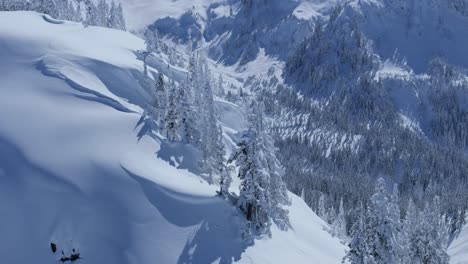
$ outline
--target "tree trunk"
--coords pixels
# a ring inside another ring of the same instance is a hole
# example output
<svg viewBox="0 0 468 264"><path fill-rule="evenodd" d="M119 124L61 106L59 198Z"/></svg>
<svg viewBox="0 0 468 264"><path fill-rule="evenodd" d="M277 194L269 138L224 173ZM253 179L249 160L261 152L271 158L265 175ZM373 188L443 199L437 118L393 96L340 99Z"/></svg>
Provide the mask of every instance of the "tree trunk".
<svg viewBox="0 0 468 264"><path fill-rule="evenodd" d="M250 221L252 220L252 216L253 206L250 202L247 206L247 220Z"/></svg>

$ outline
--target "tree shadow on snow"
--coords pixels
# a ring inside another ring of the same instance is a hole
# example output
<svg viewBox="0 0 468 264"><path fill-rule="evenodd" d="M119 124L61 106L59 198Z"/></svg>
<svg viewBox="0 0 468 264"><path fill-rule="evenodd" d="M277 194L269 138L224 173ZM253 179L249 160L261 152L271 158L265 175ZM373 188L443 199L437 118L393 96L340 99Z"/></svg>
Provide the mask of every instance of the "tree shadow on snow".
<svg viewBox="0 0 468 264"><path fill-rule="evenodd" d="M199 174L199 169L198 162L200 155L199 151L196 148L189 144L185 144L180 142L170 142L162 141L160 147L159 151L156 152L157 157L168 162L170 165L175 167L179 169L186 169L191 172L195 174Z"/></svg>
<svg viewBox="0 0 468 264"><path fill-rule="evenodd" d="M199 197L175 192L171 190L158 185L123 168L141 187L145 194L148 200L163 217L169 222L174 225L185 228L194 227L193 233L187 240L177 262L179 264L193 264L212 263L216 261L222 264L229 264L239 260L242 254L249 245L241 239L240 228L242 219L238 217L238 211L224 200L216 196L212 197Z"/></svg>

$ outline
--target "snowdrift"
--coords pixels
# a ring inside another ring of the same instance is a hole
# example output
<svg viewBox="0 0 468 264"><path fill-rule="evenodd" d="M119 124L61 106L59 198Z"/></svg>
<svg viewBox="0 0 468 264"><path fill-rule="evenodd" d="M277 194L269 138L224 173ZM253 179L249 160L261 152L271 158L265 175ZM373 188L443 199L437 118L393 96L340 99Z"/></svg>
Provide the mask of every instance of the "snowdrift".
<svg viewBox="0 0 468 264"><path fill-rule="evenodd" d="M52 263L60 258L62 250L65 256L78 249L82 258L76 263L139 263L340 263L346 248L325 231L326 224L315 215L300 198L291 195L293 205L289 208L292 228L286 233L273 227L271 238L258 238L253 245L246 245L240 238L239 230L243 220L237 209L215 195L217 187L209 184L196 175L193 166L198 154L191 146L167 143L159 134L146 134L140 122L142 107L148 99L148 92L138 83L142 76L143 65L135 53L145 47L142 40L126 32L94 27L83 27L82 24L52 20L34 12L0 12L0 173L0 254L2 263L30 264L35 263ZM239 110L235 105L219 102L227 138L235 132ZM50 243L57 244L57 253L52 253Z"/></svg>

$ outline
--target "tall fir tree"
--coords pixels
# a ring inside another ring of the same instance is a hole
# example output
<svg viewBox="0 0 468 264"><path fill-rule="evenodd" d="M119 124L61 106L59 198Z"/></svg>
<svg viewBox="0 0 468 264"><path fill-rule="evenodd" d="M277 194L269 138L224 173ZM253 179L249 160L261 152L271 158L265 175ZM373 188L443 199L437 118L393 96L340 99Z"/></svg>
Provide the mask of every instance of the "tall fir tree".
<svg viewBox="0 0 468 264"><path fill-rule="evenodd" d="M160 133L164 133L165 127L165 119L167 112L167 95L164 81L164 77L162 73L159 73L157 79L155 86L155 98L154 109L155 107L153 118L156 119L158 124Z"/></svg>
<svg viewBox="0 0 468 264"><path fill-rule="evenodd" d="M179 138L178 131L179 133L179 113L177 107L178 107L177 102L177 88L174 82L170 81L168 89L168 94L167 109L165 118L164 122L165 126L165 130L168 141L177 141Z"/></svg>
<svg viewBox="0 0 468 264"><path fill-rule="evenodd" d="M366 211L361 204L358 210L358 218L351 229L351 233L352 235L350 243L348 244L349 250L343 260L345 264L347 259L351 264L367 264L374 263L370 255L370 251L368 247L367 240L366 223L367 219L366 218Z"/></svg>
<svg viewBox="0 0 468 264"><path fill-rule="evenodd" d="M396 263L397 243L396 236L397 230L393 219L389 209L389 200L388 193L386 190L384 178L379 178L376 183L375 192L371 197L367 215L368 218L367 223L367 242L370 255L375 263L386 264Z"/></svg>
<svg viewBox="0 0 468 264"><path fill-rule="evenodd" d="M238 176L241 180L240 188L240 192L237 204L245 214L248 222L248 226L247 231L254 231L264 233L268 233L271 222L270 219L270 205L269 182L269 176L263 165L264 164L261 150L259 148L258 135L255 129L251 128L242 134L241 140L238 144L238 149L232 155L229 161L231 162L235 160L239 170Z"/></svg>

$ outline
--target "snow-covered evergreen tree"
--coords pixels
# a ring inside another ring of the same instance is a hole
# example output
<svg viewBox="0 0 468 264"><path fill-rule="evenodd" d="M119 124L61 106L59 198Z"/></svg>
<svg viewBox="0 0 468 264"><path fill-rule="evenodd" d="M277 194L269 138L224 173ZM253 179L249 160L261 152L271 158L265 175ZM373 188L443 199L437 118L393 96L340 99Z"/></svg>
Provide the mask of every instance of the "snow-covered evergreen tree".
<svg viewBox="0 0 468 264"><path fill-rule="evenodd" d="M251 128L242 134L241 140L238 144L238 149L231 155L230 162L235 161L239 169L238 177L241 179L240 192L237 204L245 214L250 228L255 231L265 233L269 232L269 227L271 223L270 216L270 209L269 176L264 165L261 148L259 150L258 133L255 129Z"/></svg>
<svg viewBox="0 0 468 264"><path fill-rule="evenodd" d="M343 203L343 199L341 199L337 216L336 217L333 221L332 226L332 234L336 236L341 239L345 239L347 235L346 226L346 217Z"/></svg>
<svg viewBox="0 0 468 264"><path fill-rule="evenodd" d="M358 219L351 229L352 238L349 244L349 250L343 260L348 260L352 264L368 264L373 263L368 246L367 236L366 221L366 217L364 209L361 204Z"/></svg>
<svg viewBox="0 0 468 264"><path fill-rule="evenodd" d="M217 175L219 175L219 182L220 188L219 195L224 196L229 193L229 188L232 182L231 173L229 168L226 163L227 161L225 157L226 153L223 140L223 134L221 126L218 126L218 130L217 134L215 151L213 154L213 158L215 162L215 166Z"/></svg>
<svg viewBox="0 0 468 264"><path fill-rule="evenodd" d="M123 13L123 9L121 4L120 2L117 6L113 0L111 4L109 12L109 16L108 27L125 31L126 29L126 25Z"/></svg>
<svg viewBox="0 0 468 264"><path fill-rule="evenodd" d="M165 129L165 120L167 109L167 95L164 81L164 77L162 73L159 73L155 87L155 105L154 118L157 120L159 128L162 134Z"/></svg>
<svg viewBox="0 0 468 264"><path fill-rule="evenodd" d="M406 263L425 264L427 263L432 264L439 263L441 264L448 263L449 258L445 250L445 243L446 239L444 230L439 226L440 216L435 213L437 209L427 203L423 211L419 211L411 199L407 209L406 217L404 223L405 246L407 247Z"/></svg>
<svg viewBox="0 0 468 264"><path fill-rule="evenodd" d="M98 26L105 27L109 27L108 20L109 22L109 6L105 0L99 0L97 5L96 8L96 20L95 25Z"/></svg>
<svg viewBox="0 0 468 264"><path fill-rule="evenodd" d="M395 259L397 263L404 263L407 254L407 250L404 246L405 237L403 231L403 224L401 220L401 214L399 204L399 199L400 201L399 194L398 186L399 185L395 184L389 201L388 208L389 218L394 227L394 234L393 234L395 241L395 248L394 246L395 254Z"/></svg>
<svg viewBox="0 0 468 264"><path fill-rule="evenodd" d="M386 190L384 178L379 178L377 181L374 195L371 197L367 215L367 243L370 255L375 263L384 264L388 264L397 263L396 255L397 253L398 242L396 239L397 230L395 224L396 224L390 213L389 206L390 203L388 194Z"/></svg>
<svg viewBox="0 0 468 264"><path fill-rule="evenodd" d="M318 208L317 212L319 217L326 221L328 221L327 216L327 212L325 206L325 196L322 192L320 195L320 197L318 203Z"/></svg>
<svg viewBox="0 0 468 264"><path fill-rule="evenodd" d="M287 189L283 181L284 170L276 156L276 149L274 146L273 140L267 133L263 124L263 114L261 105L252 102L249 117L250 128L242 134L241 140L238 144L238 148L230 157L229 162L236 161L236 164L239 168L239 177L242 181L240 194L238 204L244 212L253 230L268 233L271 219L282 229L287 229L289 225L288 211L283 207L290 203L288 198Z"/></svg>
<svg viewBox="0 0 468 264"><path fill-rule="evenodd" d="M290 204L288 193L286 185L283 180L285 172L284 168L276 157L277 149L274 145L273 139L265 131L261 131L262 141L264 145L263 149L267 165L267 169L269 174L270 184L269 183L271 201L270 206L271 204L271 216L277 226L283 229L288 229L289 223L288 210L283 207Z"/></svg>
<svg viewBox="0 0 468 264"><path fill-rule="evenodd" d="M177 101L177 87L172 81L169 83L168 92L167 109L165 118L164 122L165 126L165 130L168 140L173 141L177 141L179 138L178 131L179 133L179 113Z"/></svg>
<svg viewBox="0 0 468 264"><path fill-rule="evenodd" d="M180 129L179 133L180 137L180 140L186 143L196 143L197 136L197 132L193 115L193 107L191 102L190 93L186 84L184 83L179 86L176 100L177 104L178 118L180 119L179 124Z"/></svg>

